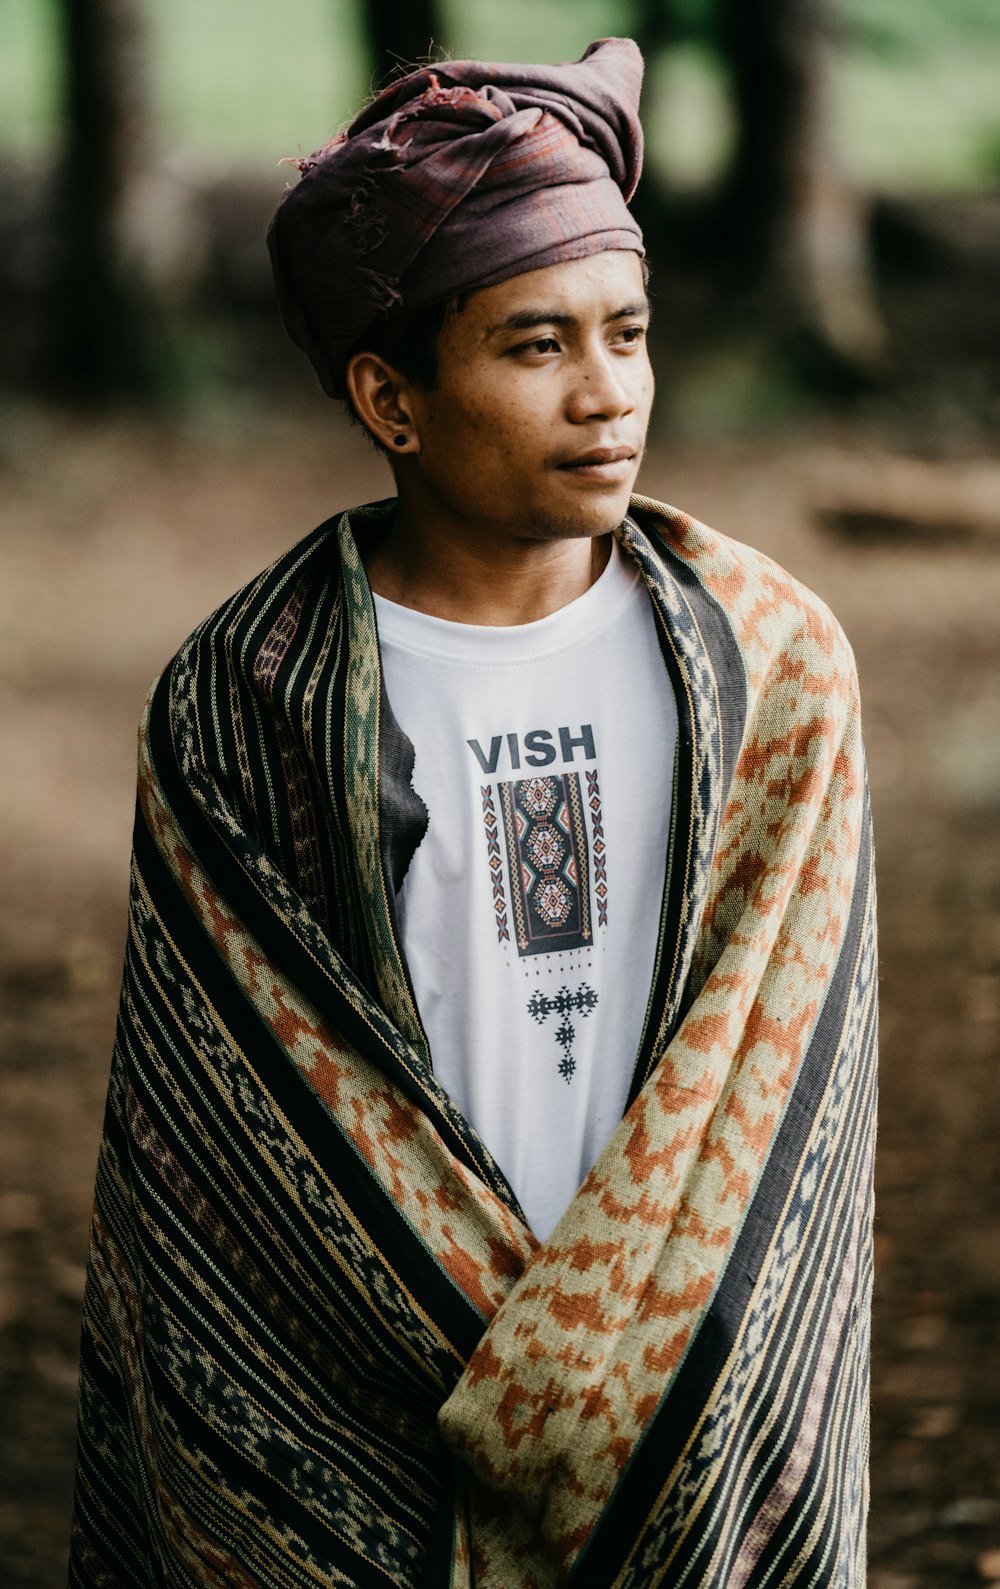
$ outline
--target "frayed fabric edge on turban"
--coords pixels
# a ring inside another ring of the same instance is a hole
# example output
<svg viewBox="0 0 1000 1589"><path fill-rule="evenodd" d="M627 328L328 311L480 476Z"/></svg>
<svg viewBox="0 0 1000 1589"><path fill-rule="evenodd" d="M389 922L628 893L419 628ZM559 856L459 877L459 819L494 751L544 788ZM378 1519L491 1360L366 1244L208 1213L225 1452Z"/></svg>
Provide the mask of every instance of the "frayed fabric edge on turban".
<svg viewBox="0 0 1000 1589"><path fill-rule="evenodd" d="M641 231L627 208L642 167L642 137L637 110L644 63L633 40L611 39L593 43L579 62L554 66L527 66L461 61L421 68L385 88L341 135L299 164L302 179L282 196L267 235L281 315L290 337L308 355L327 394L341 397L346 360L381 314L417 309L545 266L611 249L644 253Z"/></svg>

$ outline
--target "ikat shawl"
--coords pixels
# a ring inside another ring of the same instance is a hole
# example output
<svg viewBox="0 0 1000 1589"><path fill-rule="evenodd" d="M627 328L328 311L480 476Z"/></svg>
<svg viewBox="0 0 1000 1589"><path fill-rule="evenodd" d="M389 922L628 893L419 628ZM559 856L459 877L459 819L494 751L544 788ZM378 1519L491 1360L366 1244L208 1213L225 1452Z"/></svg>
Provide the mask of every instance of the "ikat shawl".
<svg viewBox="0 0 1000 1589"><path fill-rule="evenodd" d="M379 503L330 520L226 604L193 635L153 690L143 725L127 960L99 1171L85 1316L72 1585L260 1588L618 1586L864 1585L876 1007L872 854L853 658L830 612L767 559L672 510L638 497L618 536L648 586L680 722L671 833L656 962L627 1111L549 1241L539 1246L489 1151L435 1080L399 941L393 897L423 827L409 780L413 759L382 690L373 606L356 546L394 507Z"/></svg>

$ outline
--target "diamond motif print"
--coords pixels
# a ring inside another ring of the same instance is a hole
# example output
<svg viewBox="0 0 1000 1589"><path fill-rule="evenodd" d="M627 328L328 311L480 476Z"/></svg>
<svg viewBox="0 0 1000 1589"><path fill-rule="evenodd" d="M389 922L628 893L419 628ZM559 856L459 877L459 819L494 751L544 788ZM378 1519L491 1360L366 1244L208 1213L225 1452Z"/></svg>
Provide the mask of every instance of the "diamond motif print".
<svg viewBox="0 0 1000 1589"><path fill-rule="evenodd" d="M492 786L481 786L482 809L487 838L488 859L493 895L493 904L499 943L510 942L510 936L503 882L501 849Z"/></svg>
<svg viewBox="0 0 1000 1589"><path fill-rule="evenodd" d="M595 895L597 902L598 926L606 926L608 918L607 911L608 890L606 864L606 847L602 816L602 807L597 768L586 771L588 803L591 815L594 868Z"/></svg>
<svg viewBox="0 0 1000 1589"><path fill-rule="evenodd" d="M580 774L570 773L500 783L498 787L511 890L515 940L519 956L565 951L589 946L592 942L589 853Z"/></svg>

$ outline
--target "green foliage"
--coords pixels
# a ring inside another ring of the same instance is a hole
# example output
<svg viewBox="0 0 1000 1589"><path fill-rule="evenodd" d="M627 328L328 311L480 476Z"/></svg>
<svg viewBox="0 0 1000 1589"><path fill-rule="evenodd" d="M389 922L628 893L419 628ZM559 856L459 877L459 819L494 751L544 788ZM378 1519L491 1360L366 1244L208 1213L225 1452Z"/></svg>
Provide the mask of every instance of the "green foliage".
<svg viewBox="0 0 1000 1589"><path fill-rule="evenodd" d="M187 162L228 166L238 157L250 170L317 146L362 104L370 88L358 28L358 0L146 0L154 74L153 95L161 148ZM961 186L995 180L1000 139L1000 2L984 0L842 0L845 50L839 82L843 146L850 165L863 180L883 186ZM574 59L592 38L635 31L648 37L664 19L672 49L665 63L652 62L645 107L654 162L680 181L697 182L715 170L727 137L723 78L711 49L716 0L467 0L441 0L449 54L514 59ZM0 150L32 157L56 138L59 65L54 46L55 0L0 0ZM674 100L673 111L660 102L666 95Z"/></svg>
<svg viewBox="0 0 1000 1589"><path fill-rule="evenodd" d="M996 179L989 169L988 150L1000 143L1000 50L967 55L946 53L931 61L908 61L889 71L879 59L855 58L848 62L839 84L841 147L849 169L858 172L868 184L881 189L941 189L981 185Z"/></svg>
<svg viewBox="0 0 1000 1589"><path fill-rule="evenodd" d="M158 92L166 142L182 145L201 144L206 154L240 152L285 154L307 153L322 143L367 96L362 54L352 12L334 0L265 0L148 0Z"/></svg>
<svg viewBox="0 0 1000 1589"><path fill-rule="evenodd" d="M681 45L685 44L710 48L715 45L718 27L718 11L712 0L646 0L648 9L654 13L660 12L664 15L671 38Z"/></svg>
<svg viewBox="0 0 1000 1589"><path fill-rule="evenodd" d="M442 7L448 32L448 52L455 58L528 59L553 60L578 58L593 39L630 34L634 28L635 5L626 0L518 0L445 0Z"/></svg>
<svg viewBox="0 0 1000 1589"><path fill-rule="evenodd" d="M789 427L794 421L808 417L815 405L813 395L785 358L760 340L730 335L700 349L699 356L673 368L669 382L663 383L658 413L670 436L698 440L709 438L755 436Z"/></svg>
<svg viewBox="0 0 1000 1589"><path fill-rule="evenodd" d="M665 51L649 63L643 97L643 121L650 158L659 175L674 189L696 189L711 184L724 171L732 150L734 132L725 76L717 56L701 45L682 44Z"/></svg>
<svg viewBox="0 0 1000 1589"><path fill-rule="evenodd" d="M37 0L4 0L0 7L0 149L28 153L49 141L55 123L58 92L58 65L52 45L53 9Z"/></svg>
<svg viewBox="0 0 1000 1589"><path fill-rule="evenodd" d="M907 0L904 6L897 0L845 0L844 17L847 35L864 54L886 61L929 62L942 53L949 55L992 49L995 69L1000 55L1000 7L995 0Z"/></svg>

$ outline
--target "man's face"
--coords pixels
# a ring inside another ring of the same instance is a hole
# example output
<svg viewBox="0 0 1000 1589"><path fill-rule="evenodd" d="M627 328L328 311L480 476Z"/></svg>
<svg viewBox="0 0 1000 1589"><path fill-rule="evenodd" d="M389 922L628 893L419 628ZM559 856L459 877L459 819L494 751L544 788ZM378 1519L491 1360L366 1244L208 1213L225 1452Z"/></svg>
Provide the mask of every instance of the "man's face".
<svg viewBox="0 0 1000 1589"><path fill-rule="evenodd" d="M420 448L413 462L424 504L470 534L537 540L606 534L622 520L641 460L653 394L653 379L645 340L649 314L639 256L628 251L610 251L527 273L473 293L463 309L447 319L438 341L438 379L432 391L411 390L412 410Z"/></svg>

